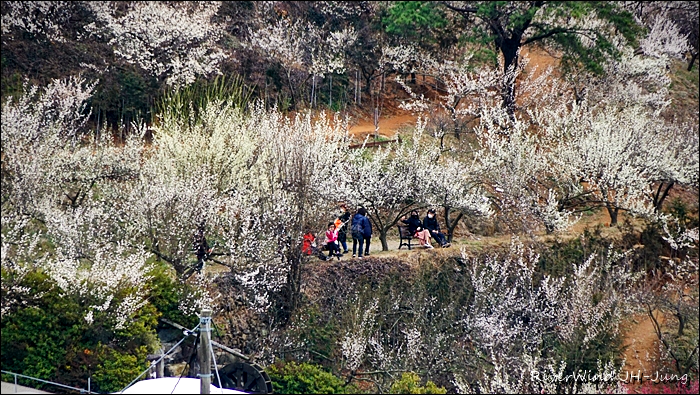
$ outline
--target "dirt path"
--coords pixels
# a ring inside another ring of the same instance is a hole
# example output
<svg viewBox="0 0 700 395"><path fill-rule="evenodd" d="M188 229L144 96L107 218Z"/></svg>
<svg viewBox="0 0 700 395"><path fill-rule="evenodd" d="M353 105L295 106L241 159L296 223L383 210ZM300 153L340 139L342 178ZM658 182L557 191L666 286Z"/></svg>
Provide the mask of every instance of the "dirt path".
<svg viewBox="0 0 700 395"><path fill-rule="evenodd" d="M641 370L642 376L648 374L652 374L653 363L658 357L658 339L653 325L651 320L647 314L639 314L631 319L623 329L625 336L625 340L624 344L627 348L625 352L626 361L626 365L624 369L635 373ZM653 312L662 326L665 322L664 317L657 311Z"/></svg>
<svg viewBox="0 0 700 395"><path fill-rule="evenodd" d="M380 117L378 131L381 136L390 138L394 137L399 130L403 127L415 125L417 118L415 115L409 114L398 114L385 117ZM364 120L350 127L349 130L351 135L360 140L364 139L368 135L373 135L375 131L375 127L373 122Z"/></svg>

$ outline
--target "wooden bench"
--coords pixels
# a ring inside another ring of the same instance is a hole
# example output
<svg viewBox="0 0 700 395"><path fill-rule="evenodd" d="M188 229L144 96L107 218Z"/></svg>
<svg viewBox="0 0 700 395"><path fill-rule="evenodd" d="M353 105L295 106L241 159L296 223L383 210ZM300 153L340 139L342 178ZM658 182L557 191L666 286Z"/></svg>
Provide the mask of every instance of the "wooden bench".
<svg viewBox="0 0 700 395"><path fill-rule="evenodd" d="M398 249L400 250L402 246L406 245L407 246L410 251L411 249L411 241L413 238L413 234L410 233L409 230L408 226L402 225L397 225L399 233L400 241L400 243Z"/></svg>

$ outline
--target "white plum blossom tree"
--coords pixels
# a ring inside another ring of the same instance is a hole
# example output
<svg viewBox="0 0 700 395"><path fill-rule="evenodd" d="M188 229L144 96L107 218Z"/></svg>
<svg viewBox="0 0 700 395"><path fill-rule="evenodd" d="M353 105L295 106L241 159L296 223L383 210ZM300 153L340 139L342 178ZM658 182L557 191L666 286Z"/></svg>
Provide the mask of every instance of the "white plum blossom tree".
<svg viewBox="0 0 700 395"><path fill-rule="evenodd" d="M11 33L14 31L20 31L30 35L39 40L46 40L58 42L65 42L66 38L64 34L65 25L69 22L71 15L78 9L84 7L84 2L66 1L34 1L30 2L14 1L2 2L2 16L1 20L3 40L11 40L15 37Z"/></svg>
<svg viewBox="0 0 700 395"><path fill-rule="evenodd" d="M147 295L146 284L150 267L143 252L131 249L113 233L113 220L119 219L110 205L119 196L114 184L127 183L138 173L140 145L131 140L119 147L106 138L86 135L83 127L86 119L84 104L94 86L77 77L62 81L56 81L44 89L28 88L19 101L8 100L3 104L2 165L2 201L3 245L14 246L3 254L3 289L28 270L42 269L65 294L78 298L86 309L80 312L90 324L96 312L105 312L113 329L121 329L130 322L130 318L145 303ZM14 304L11 298L7 305L3 304L3 312Z"/></svg>
<svg viewBox="0 0 700 395"><path fill-rule="evenodd" d="M572 198L580 193L580 186L570 177L559 168L551 165L547 145L543 142L542 137L530 132L531 122L528 120L512 119L502 107L491 107L482 111L479 125L474 129L479 142L479 149L475 156L481 163L481 183L488 185L500 214L507 217L510 225L528 232L534 231L542 223L548 232L565 230L576 221L571 210L560 204L561 201ZM554 196L559 196L555 211L553 208Z"/></svg>
<svg viewBox="0 0 700 395"><path fill-rule="evenodd" d="M261 25L257 30L250 29L248 42L243 44L256 51L266 58L281 65L285 72L293 103L301 99L299 89L302 83L312 78L312 86L310 104L315 105L316 87L316 77L324 78L327 74L345 73L347 66L347 53L352 47L357 39L357 34L352 26L333 29L326 23L322 28L303 18L293 18L286 15L274 22Z"/></svg>
<svg viewBox="0 0 700 395"><path fill-rule="evenodd" d="M443 208L448 242L452 242L455 228L463 216L472 217L490 217L493 213L490 200L486 195L484 188L480 183L479 176L480 169L476 159L470 163L452 158L443 157L436 163L428 167L424 180L425 184L425 194L423 198L429 206ZM456 217L450 216L453 212L457 213Z"/></svg>
<svg viewBox="0 0 700 395"><path fill-rule="evenodd" d="M693 182L693 173L697 171L697 149L693 147L679 146L678 134L673 128L669 129L663 120L655 117L648 109L640 105L619 108L609 103L606 107L588 105L587 101L580 105L573 105L569 111L563 110L557 115L552 115L551 122L545 128L553 147L552 163L558 168L569 173L571 178L580 180L585 191L591 194L591 202L605 205L611 220L611 225L617 224L619 210L626 210L633 214L650 216L662 202L661 195L652 193L658 182L671 181Z"/></svg>
<svg viewBox="0 0 700 395"><path fill-rule="evenodd" d="M108 41L114 48L115 54L129 62L136 64L153 75L166 81L168 85L182 86L190 84L199 76L207 76L220 73L221 62L229 56L216 43L222 38L223 28L211 19L219 10L220 2L128 2L121 9L116 2L100 1L88 3L97 20L85 27L86 31Z"/></svg>
<svg viewBox="0 0 700 395"><path fill-rule="evenodd" d="M539 392L547 383L534 380L531 371L554 372L565 367L553 356L542 352L549 336L553 336L560 340L563 347L573 347L584 350L592 346L595 338L605 333L614 334L619 332L623 317L633 309L632 296L620 291L628 288L638 277L620 254L609 253L605 256L591 256L583 262L573 262L573 276L568 279L536 274L535 266L539 256L515 239L507 256L480 261L464 256L471 264L471 279L475 294L472 304L466 308L463 324L468 328L469 344L474 347L475 356L482 355L493 367L476 386L488 392L508 392L516 387L525 392ZM618 371L622 366L612 366L599 371ZM570 386L572 383L559 382L554 384ZM573 383L574 390L583 383Z"/></svg>
<svg viewBox="0 0 700 395"><path fill-rule="evenodd" d="M434 144L423 144L421 140L425 129L425 122L419 121L416 126L411 139L392 143L372 150L365 148L350 151L347 160L341 163L338 174L339 184L345 195L345 199L354 207L366 207L368 216L373 225L373 231L378 232L383 251L388 251L387 233L396 223L414 207L424 206L427 200L428 177L433 177L428 170L439 157L439 151Z"/></svg>

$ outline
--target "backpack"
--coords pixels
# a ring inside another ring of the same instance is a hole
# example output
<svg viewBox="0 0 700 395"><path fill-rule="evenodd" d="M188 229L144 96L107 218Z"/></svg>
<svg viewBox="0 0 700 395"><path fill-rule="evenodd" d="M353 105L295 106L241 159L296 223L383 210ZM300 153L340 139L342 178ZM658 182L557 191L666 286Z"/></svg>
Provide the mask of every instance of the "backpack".
<svg viewBox="0 0 700 395"><path fill-rule="evenodd" d="M362 224L362 221L353 221L351 230L354 237L355 236L360 236L364 235L364 228Z"/></svg>

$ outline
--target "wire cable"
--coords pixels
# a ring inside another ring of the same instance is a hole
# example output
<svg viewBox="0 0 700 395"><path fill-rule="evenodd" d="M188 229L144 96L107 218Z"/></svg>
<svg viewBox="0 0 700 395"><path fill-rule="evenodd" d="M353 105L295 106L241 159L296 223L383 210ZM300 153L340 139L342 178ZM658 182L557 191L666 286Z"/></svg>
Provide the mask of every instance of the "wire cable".
<svg viewBox="0 0 700 395"><path fill-rule="evenodd" d="M140 378L151 369L151 367L159 362L164 358L186 339L193 334L189 332L194 332L199 325L199 323L194 329L188 332L185 337L184 337L169 350L164 354L157 360L151 363L151 366L148 368L138 376L118 393L122 393L128 388L136 382Z"/></svg>
<svg viewBox="0 0 700 395"><path fill-rule="evenodd" d="M212 343L210 342L209 341L209 346L210 354L211 354L214 365L215 370L219 385L220 391L222 393L223 393L221 381L217 364L215 355L213 351Z"/></svg>
<svg viewBox="0 0 700 395"><path fill-rule="evenodd" d="M195 350L197 349L197 345L199 341L199 333L195 336L195 341L189 357L188 361L182 371L176 383L173 387L173 388L171 392L172 395L174 391L179 383L180 380L188 369L188 367L192 365L192 361L195 354Z"/></svg>

